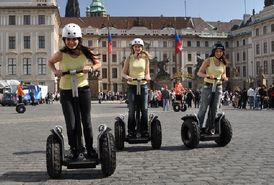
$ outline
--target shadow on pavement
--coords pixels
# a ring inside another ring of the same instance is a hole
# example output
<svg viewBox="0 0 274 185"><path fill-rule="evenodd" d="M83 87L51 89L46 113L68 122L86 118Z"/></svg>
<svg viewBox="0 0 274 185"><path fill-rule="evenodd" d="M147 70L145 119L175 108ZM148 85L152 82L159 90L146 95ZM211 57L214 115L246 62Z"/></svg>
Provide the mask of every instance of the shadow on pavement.
<svg viewBox="0 0 274 185"><path fill-rule="evenodd" d="M78 170L64 170L61 175L60 178L56 179L51 179L45 171L38 171L40 172L35 171L31 171L17 172L19 171L13 172L14 171L4 173L0 178L0 182L6 182L7 185L8 183L9 182L45 182L49 180L53 180L58 182L58 180L70 179L72 180L77 179L75 180L84 179L86 180L91 179L101 179L105 177L103 175L100 169L88 169L82 170L76 169Z"/></svg>
<svg viewBox="0 0 274 185"><path fill-rule="evenodd" d="M23 155L36 154L44 154L47 152L43 151L22 151L18 152L14 152L13 155Z"/></svg>

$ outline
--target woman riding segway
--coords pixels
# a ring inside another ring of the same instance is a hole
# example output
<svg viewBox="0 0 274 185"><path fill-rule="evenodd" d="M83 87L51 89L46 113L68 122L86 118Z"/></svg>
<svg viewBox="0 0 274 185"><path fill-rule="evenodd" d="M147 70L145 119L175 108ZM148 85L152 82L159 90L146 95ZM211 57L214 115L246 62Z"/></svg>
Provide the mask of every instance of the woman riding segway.
<svg viewBox="0 0 274 185"><path fill-rule="evenodd" d="M187 115L182 118L185 121L182 125L181 133L182 139L185 145L190 148L193 148L197 146L200 140L204 141L213 140L221 146L227 145L230 141L232 137L232 130L229 121L225 118L224 113L217 114L217 110L219 106L222 93L222 81L227 81L228 79L226 75L226 66L228 62L227 58L225 57L224 50L225 50L223 45L219 43L216 43L213 48L210 57L204 60L197 74L200 77L204 78L203 87L201 95L201 105L199 109L198 115ZM207 111L209 109L206 123L204 124L205 115Z"/></svg>

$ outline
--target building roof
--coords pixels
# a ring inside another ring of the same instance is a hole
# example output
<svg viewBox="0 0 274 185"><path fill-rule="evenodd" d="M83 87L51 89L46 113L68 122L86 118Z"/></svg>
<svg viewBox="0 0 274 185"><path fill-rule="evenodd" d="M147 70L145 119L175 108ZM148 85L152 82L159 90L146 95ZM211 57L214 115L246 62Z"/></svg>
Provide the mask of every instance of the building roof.
<svg viewBox="0 0 274 185"><path fill-rule="evenodd" d="M205 22L202 18L182 17L166 17L162 16L156 17L139 17L83 17L78 18L74 17L61 17L61 27L67 24L72 22L77 24L83 28L90 26L96 28L113 27L117 29L129 29L133 27L145 27L149 29L156 29L160 30L165 28L170 27L178 29L185 29L189 28L198 31L209 30L214 30L218 32L229 32L235 24L240 26L241 20L233 20L229 22Z"/></svg>

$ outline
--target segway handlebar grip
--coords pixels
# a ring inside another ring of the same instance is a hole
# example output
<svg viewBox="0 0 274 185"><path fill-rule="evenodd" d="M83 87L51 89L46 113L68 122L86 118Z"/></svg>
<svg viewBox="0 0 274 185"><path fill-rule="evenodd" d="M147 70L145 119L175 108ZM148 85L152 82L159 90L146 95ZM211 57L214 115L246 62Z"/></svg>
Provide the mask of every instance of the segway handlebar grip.
<svg viewBox="0 0 274 185"><path fill-rule="evenodd" d="M74 70L68 70L70 71L62 72L62 76L65 75L74 74L83 73L83 70L78 70L80 71Z"/></svg>

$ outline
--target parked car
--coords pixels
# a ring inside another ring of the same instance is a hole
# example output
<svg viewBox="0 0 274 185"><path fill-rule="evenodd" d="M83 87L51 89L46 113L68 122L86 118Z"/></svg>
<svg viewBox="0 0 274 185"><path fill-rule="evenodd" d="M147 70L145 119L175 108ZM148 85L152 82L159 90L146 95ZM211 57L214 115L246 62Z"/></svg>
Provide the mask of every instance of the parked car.
<svg viewBox="0 0 274 185"><path fill-rule="evenodd" d="M17 103L17 97L15 93L4 93L2 99L1 103L2 105L3 106L7 106L5 105L11 106L15 106Z"/></svg>

